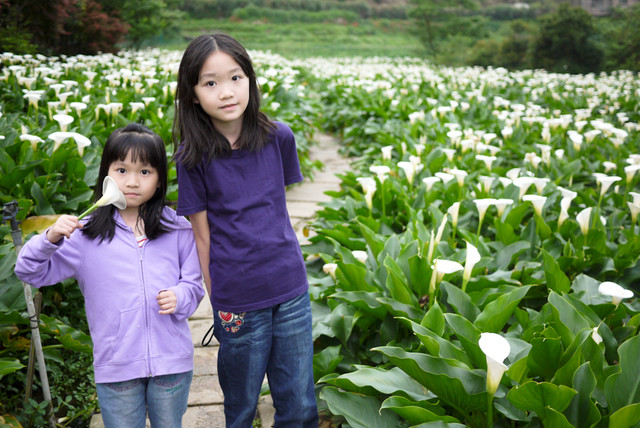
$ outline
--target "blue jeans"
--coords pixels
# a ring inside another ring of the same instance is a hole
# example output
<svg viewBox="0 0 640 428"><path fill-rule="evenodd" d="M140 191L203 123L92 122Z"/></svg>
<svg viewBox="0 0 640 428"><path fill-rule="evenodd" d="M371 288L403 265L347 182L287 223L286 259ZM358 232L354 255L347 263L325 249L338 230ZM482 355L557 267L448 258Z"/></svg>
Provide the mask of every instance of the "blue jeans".
<svg viewBox="0 0 640 428"><path fill-rule="evenodd" d="M193 374L192 370L188 372L146 378L139 378L121 382L96 384L99 403L105 428L144 428L147 414L148 413L152 428L182 428L182 418L187 409L188 396Z"/></svg>
<svg viewBox="0 0 640 428"><path fill-rule="evenodd" d="M214 310L214 334L220 344L218 356L218 376L224 395L224 409L227 428L250 428L255 415L261 387L266 372L275 409L274 426L279 428L290 427L318 427L318 417L313 378L313 350L310 300L307 292L281 304L264 309L239 314L235 314Z"/></svg>

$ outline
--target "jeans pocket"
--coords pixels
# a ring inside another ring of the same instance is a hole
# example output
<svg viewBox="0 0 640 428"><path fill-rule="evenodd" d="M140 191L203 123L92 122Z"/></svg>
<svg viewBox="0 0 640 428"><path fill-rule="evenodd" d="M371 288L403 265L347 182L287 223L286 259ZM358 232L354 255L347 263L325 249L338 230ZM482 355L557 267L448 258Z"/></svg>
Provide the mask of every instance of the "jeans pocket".
<svg viewBox="0 0 640 428"><path fill-rule="evenodd" d="M134 388L141 383L141 379L138 378L120 382L106 383L102 384L114 391L119 392L129 390Z"/></svg>

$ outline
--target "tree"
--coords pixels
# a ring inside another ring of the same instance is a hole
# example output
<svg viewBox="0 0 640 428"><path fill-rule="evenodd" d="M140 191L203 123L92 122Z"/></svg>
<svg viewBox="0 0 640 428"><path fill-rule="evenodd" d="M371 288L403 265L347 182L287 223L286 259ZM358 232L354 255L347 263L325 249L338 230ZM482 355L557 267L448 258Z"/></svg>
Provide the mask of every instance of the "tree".
<svg viewBox="0 0 640 428"><path fill-rule="evenodd" d="M613 30L608 35L608 49L607 51L608 67L615 69L626 69L634 71L640 71L640 27L637 22L640 22L640 3L624 10L618 9L615 10L612 17Z"/></svg>
<svg viewBox="0 0 640 428"><path fill-rule="evenodd" d="M99 0L106 11L113 15L119 14L123 21L127 23L128 27L127 43L135 48L139 48L143 42L168 32L177 32L179 27L179 21L185 14L178 9L181 4L181 0Z"/></svg>
<svg viewBox="0 0 640 428"><path fill-rule="evenodd" d="M598 35L591 16L584 9L562 4L555 13L541 17L538 33L534 37L532 44L531 58L533 67L540 68L555 72L582 73L601 70L604 55L604 51L596 41Z"/></svg>
<svg viewBox="0 0 640 428"><path fill-rule="evenodd" d="M436 34L434 27L434 23L455 14L458 8L462 7L471 8L475 8L476 4L475 0L411 0L411 4L415 7L409 10L408 15L412 19L419 29L419 35L423 42L433 51L437 51L434 42Z"/></svg>

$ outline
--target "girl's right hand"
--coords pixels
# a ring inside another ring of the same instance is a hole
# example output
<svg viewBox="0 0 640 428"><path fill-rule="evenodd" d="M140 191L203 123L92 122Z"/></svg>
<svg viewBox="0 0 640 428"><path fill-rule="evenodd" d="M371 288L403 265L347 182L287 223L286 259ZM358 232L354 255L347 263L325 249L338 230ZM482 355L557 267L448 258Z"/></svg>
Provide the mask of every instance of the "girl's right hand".
<svg viewBox="0 0 640 428"><path fill-rule="evenodd" d="M70 238L71 233L77 229L82 227L83 225L79 222L78 217L69 215L61 215L55 223L48 230L46 236L49 241L54 244L60 241L64 237Z"/></svg>

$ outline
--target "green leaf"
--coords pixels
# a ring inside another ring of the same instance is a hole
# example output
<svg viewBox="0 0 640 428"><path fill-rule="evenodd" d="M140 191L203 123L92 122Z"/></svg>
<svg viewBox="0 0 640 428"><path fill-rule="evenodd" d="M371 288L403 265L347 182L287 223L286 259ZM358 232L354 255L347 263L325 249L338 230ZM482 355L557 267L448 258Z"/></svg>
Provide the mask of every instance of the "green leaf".
<svg viewBox="0 0 640 428"><path fill-rule="evenodd" d="M340 303L337 307L332 310L329 321L330 326L336 337L346 346L346 343L353 329L355 323L354 320L354 315L356 311L355 307L342 303Z"/></svg>
<svg viewBox="0 0 640 428"><path fill-rule="evenodd" d="M469 320L475 320L480 313L480 309L475 305L470 296L459 288L443 280L439 286L446 292L446 302L453 307L457 313Z"/></svg>
<svg viewBox="0 0 640 428"><path fill-rule="evenodd" d="M356 220L356 224L358 225L363 236L369 248L377 261L379 253L384 249L385 242L382 236L377 234L376 232L360 221Z"/></svg>
<svg viewBox="0 0 640 428"><path fill-rule="evenodd" d="M578 392L573 389L563 385L559 386L548 382L542 382L528 381L511 389L506 398L518 408L524 411L534 411L542 418L544 417L546 408L549 407L559 412L563 412L569 405L573 397Z"/></svg>
<svg viewBox="0 0 640 428"><path fill-rule="evenodd" d="M479 347L478 342L480 337L481 331L477 328L468 319L456 314L446 313L445 317L447 324L454 332L468 356L468 357L473 363L473 367L486 368L486 357Z"/></svg>
<svg viewBox="0 0 640 428"><path fill-rule="evenodd" d="M338 292L330 296L333 298L343 300L348 302L362 311L372 315L381 320L385 318L387 311L383 305L376 299L382 296L382 293L378 292L354 291L345 291L343 292Z"/></svg>
<svg viewBox="0 0 640 428"><path fill-rule="evenodd" d="M413 425L422 423L424 422L441 421L449 423L460 423L457 419L451 416L446 416L443 409L426 402L419 402L411 401L403 397L397 396L391 396L381 404L383 409L389 409L393 411ZM438 408L442 412L433 412L434 407Z"/></svg>
<svg viewBox="0 0 640 428"><path fill-rule="evenodd" d="M590 427L600 421L601 417L600 412L591 397L592 394L597 384L596 378L587 361L575 371L573 378L573 388L578 392L567 409L565 413L569 422L574 426L579 427Z"/></svg>
<svg viewBox="0 0 640 428"><path fill-rule="evenodd" d="M545 379L551 379L558 368L563 351L562 341L560 337L553 338L545 337L538 337L531 340L531 349L527 361L530 377L541 377Z"/></svg>
<svg viewBox="0 0 640 428"><path fill-rule="evenodd" d="M5 375L12 373L21 369L25 367L24 365L20 363L18 359L8 358L0 358L0 378Z"/></svg>
<svg viewBox="0 0 640 428"><path fill-rule="evenodd" d="M619 409L612 414L609 419L609 426L617 428L625 428L629 427L634 426L640 422L640 403L635 403Z"/></svg>
<svg viewBox="0 0 640 428"><path fill-rule="evenodd" d="M427 312L422 320L421 325L427 328L432 331L439 336L442 336L444 333L446 324L442 309L441 308L437 301L435 301Z"/></svg>
<svg viewBox="0 0 640 428"><path fill-rule="evenodd" d="M435 397L432 393L428 392L423 386L398 367L394 367L388 370L377 367L368 367L360 367L355 371L341 375L333 381L334 385L349 391L356 392L353 387L374 389L375 393L367 395L376 395L380 393L388 395L400 395L408 399L415 401L429 400Z"/></svg>
<svg viewBox="0 0 640 428"><path fill-rule="evenodd" d="M570 291L570 282L568 278L560 268L554 257L550 255L546 250L540 249L541 253L543 254L544 262L544 270L547 287L552 290L558 293L565 293Z"/></svg>
<svg viewBox="0 0 640 428"><path fill-rule="evenodd" d="M324 387L320 393L320 398L326 401L328 407L332 414L343 416L352 428L386 428L395 426L400 422L400 418L393 412L380 409L381 405L380 401L374 397L364 396L342 391L333 387Z"/></svg>
<svg viewBox="0 0 640 428"><path fill-rule="evenodd" d="M482 332L499 332L505 325L511 316L514 310L527 293L530 287L528 286L523 286L517 288L510 292L500 296L495 300L486 305L475 320L475 324Z"/></svg>
<svg viewBox="0 0 640 428"><path fill-rule="evenodd" d="M333 373L343 358L340 354L341 345L337 345L335 346L329 346L324 349L313 356L313 368L315 380L327 374Z"/></svg>
<svg viewBox="0 0 640 428"><path fill-rule="evenodd" d="M31 187L31 195L35 201L36 205L36 211L38 215L55 214L54 210L51 206L49 200L45 196L40 186L34 181Z"/></svg>
<svg viewBox="0 0 640 428"><path fill-rule="evenodd" d="M397 347L384 346L372 349L382 353L393 363L438 396L439 399L462 413L466 413L484 409L487 397L486 392L486 377L474 371L469 370L462 364L456 360L439 358L422 353L412 353Z"/></svg>
<svg viewBox="0 0 640 428"><path fill-rule="evenodd" d="M407 282L405 275L395 261L394 261L388 254L384 260L384 265L388 272L386 286L390 293L392 298L402 303L416 307L419 307L416 297L411 291Z"/></svg>
<svg viewBox="0 0 640 428"><path fill-rule="evenodd" d="M463 350L450 341L437 335L429 329L418 323L405 319L405 320L409 322L413 331L431 355L444 358L456 359L468 366L472 366L471 362L468 358L464 350Z"/></svg>
<svg viewBox="0 0 640 428"><path fill-rule="evenodd" d="M530 241L522 241L522 240L511 244L505 247L496 253L494 261L490 266L496 270L508 270L509 266L515 262L515 258L520 254L525 251L532 247Z"/></svg>
<svg viewBox="0 0 640 428"><path fill-rule="evenodd" d="M624 342L618 349L619 359L619 372L609 376L605 383L605 394L611 410L615 412L629 405L640 402L640 362L640 336L636 336Z"/></svg>

